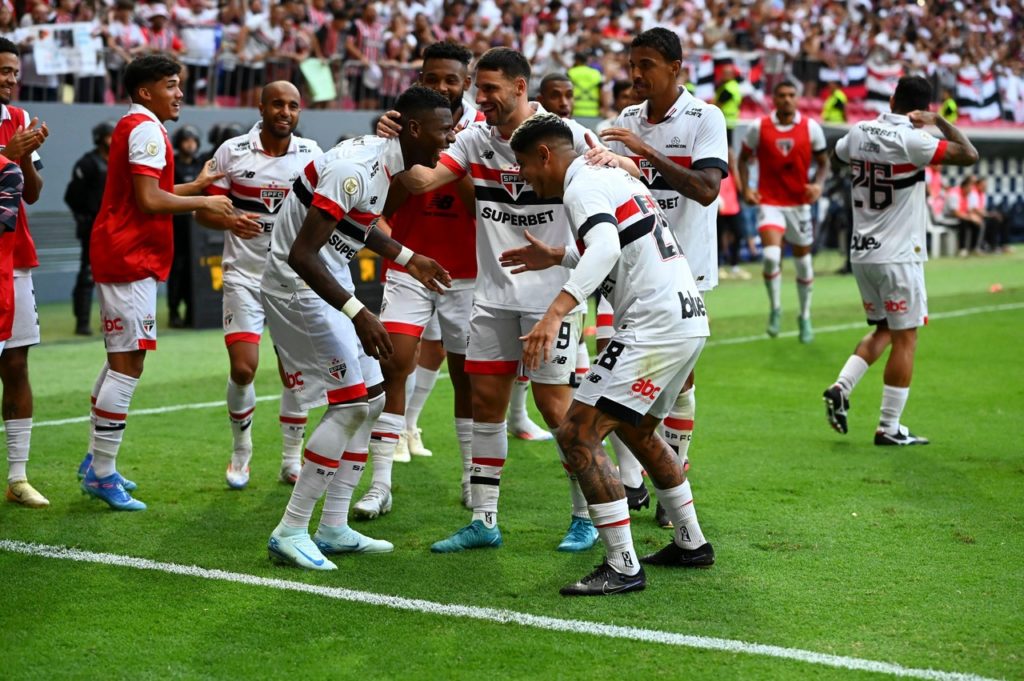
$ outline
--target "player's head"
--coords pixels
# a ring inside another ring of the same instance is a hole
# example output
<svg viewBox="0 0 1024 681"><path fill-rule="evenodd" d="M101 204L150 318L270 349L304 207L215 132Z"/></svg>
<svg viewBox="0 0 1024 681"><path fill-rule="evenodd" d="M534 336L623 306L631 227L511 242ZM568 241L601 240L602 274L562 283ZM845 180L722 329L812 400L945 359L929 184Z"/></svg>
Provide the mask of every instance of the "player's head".
<svg viewBox="0 0 1024 681"><path fill-rule="evenodd" d="M134 103L140 104L150 110L160 121L177 120L179 116L183 94L180 88L180 80L179 75L182 67L178 62L164 55L154 54L138 58L129 63L124 72L124 85Z"/></svg>
<svg viewBox="0 0 1024 681"><path fill-rule="evenodd" d="M116 124L111 121L105 121L96 125L92 130L92 137L93 143L96 148L100 148L109 149L112 135Z"/></svg>
<svg viewBox="0 0 1024 681"><path fill-rule="evenodd" d="M260 112L263 130L274 137L281 139L287 139L292 135L299 122L301 107L300 95L296 87L289 81L275 81L268 84L262 89L260 102L258 107Z"/></svg>
<svg viewBox="0 0 1024 681"><path fill-rule="evenodd" d="M894 93L890 99L890 107L893 113L904 115L917 110L927 111L932 98L932 87L928 80L920 76L905 76L899 79Z"/></svg>
<svg viewBox="0 0 1024 681"><path fill-rule="evenodd" d="M184 125L176 130L172 138L172 146L178 151L189 157L194 157L198 151L201 145L201 135L199 130L193 125Z"/></svg>
<svg viewBox="0 0 1024 681"><path fill-rule="evenodd" d="M423 64L419 79L420 84L444 95L448 98L453 113L461 107L465 90L470 86L469 65L473 54L463 45L449 41L432 43L423 51Z"/></svg>
<svg viewBox="0 0 1024 681"><path fill-rule="evenodd" d="M418 164L430 167L435 167L442 151L454 141L454 126L449 99L442 94L434 90L415 84L400 95L394 107L399 112L402 128L399 138L406 167Z"/></svg>
<svg viewBox="0 0 1024 681"><path fill-rule="evenodd" d="M796 85L793 82L784 80L775 85L772 92L773 105L777 112L787 117L793 115L797 109L797 101L798 93Z"/></svg>
<svg viewBox="0 0 1024 681"><path fill-rule="evenodd" d="M629 80L622 79L614 82L612 90L613 100L613 107L615 111L620 112L627 107L637 103L635 93L633 89L633 83Z"/></svg>
<svg viewBox="0 0 1024 681"><path fill-rule="evenodd" d="M545 109L563 118L571 118L574 102L574 87L568 76L562 73L552 73L544 76L540 84L537 100Z"/></svg>
<svg viewBox="0 0 1024 681"><path fill-rule="evenodd" d="M477 63L475 73L477 92L476 103L479 110L485 115L487 123L493 126L507 125L521 104L526 98L531 71L529 63L523 54L510 48L496 47L485 52Z"/></svg>
<svg viewBox="0 0 1024 681"><path fill-rule="evenodd" d="M12 101L18 82L20 74L20 52L18 46L7 38L0 38L0 103L6 105Z"/></svg>
<svg viewBox="0 0 1024 681"><path fill-rule="evenodd" d="M658 27L644 31L635 37L631 43L629 57L630 73L636 98L641 101L648 99L653 95L665 94L677 91L677 83L682 60L682 50L680 40L675 33L667 29Z"/></svg>
<svg viewBox="0 0 1024 681"><path fill-rule="evenodd" d="M577 156L574 147L572 131L562 119L553 113L539 113L530 117L517 127L510 140L510 144L519 165L520 176L531 185L538 196L543 198L558 197L563 194L565 173L569 165Z"/></svg>

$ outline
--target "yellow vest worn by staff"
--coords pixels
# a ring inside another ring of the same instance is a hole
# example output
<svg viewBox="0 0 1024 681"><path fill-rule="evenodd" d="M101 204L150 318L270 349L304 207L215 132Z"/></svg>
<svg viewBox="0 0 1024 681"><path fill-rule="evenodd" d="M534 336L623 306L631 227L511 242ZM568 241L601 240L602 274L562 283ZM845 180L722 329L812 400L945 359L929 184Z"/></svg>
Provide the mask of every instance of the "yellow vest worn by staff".
<svg viewBox="0 0 1024 681"><path fill-rule="evenodd" d="M824 103L822 113L822 121L828 123L843 123L847 121L846 111L847 97L841 89L837 88L830 95Z"/></svg>
<svg viewBox="0 0 1024 681"><path fill-rule="evenodd" d="M715 103L721 110L724 116L728 129L733 129L739 121L740 106L742 101L742 96L738 82L734 78L721 84L716 91L715 99ZM724 93L729 94L723 99Z"/></svg>
<svg viewBox="0 0 1024 681"><path fill-rule="evenodd" d="M601 72L587 65L577 65L568 70L567 75L573 85L574 103L572 114L574 118L583 117L598 117L600 113L600 90L602 79Z"/></svg>
<svg viewBox="0 0 1024 681"><path fill-rule="evenodd" d="M947 98L942 104L940 111L940 115L950 123L955 124L958 119L958 107L954 98Z"/></svg>

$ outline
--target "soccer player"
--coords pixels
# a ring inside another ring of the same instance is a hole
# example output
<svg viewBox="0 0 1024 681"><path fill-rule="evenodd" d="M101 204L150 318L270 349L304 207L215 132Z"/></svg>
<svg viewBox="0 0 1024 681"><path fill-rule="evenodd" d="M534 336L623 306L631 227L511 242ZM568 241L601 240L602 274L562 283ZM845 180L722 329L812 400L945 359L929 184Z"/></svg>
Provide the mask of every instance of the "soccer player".
<svg viewBox="0 0 1024 681"><path fill-rule="evenodd" d="M574 95L574 86L568 76L563 73L549 73L543 77L540 83L536 99L544 109L553 113L564 119L571 118L573 113Z"/></svg>
<svg viewBox="0 0 1024 681"><path fill-rule="evenodd" d="M354 516L369 519L388 513L392 509L391 474L397 444L404 432L407 449L401 459L408 462L410 454L425 455L417 426L407 427L406 404L411 397L417 400L413 412L418 416L432 376L416 367L420 338L436 317L454 391L455 428L462 459L463 500L468 502L472 413L469 382L464 369L469 320L476 277L474 200L469 180L442 187L414 197L398 182L392 184L383 212L392 230L392 237L418 252L435 259L453 276L452 286L442 296L429 289L396 265L388 264L380 320L391 337L394 353L382 363L385 397L384 411L371 432L370 453L373 464L372 486L353 507ZM445 96L449 104L458 131L484 117L463 98L471 80L467 69L473 54L466 48L453 42L438 42L425 48L419 84ZM417 386L412 396L406 394L406 380L415 369Z"/></svg>
<svg viewBox="0 0 1024 681"><path fill-rule="evenodd" d="M632 40L629 60L635 95L643 103L623 109L615 125L600 135L613 151L628 153L640 167L641 179L656 199L686 257L702 297L717 286L717 199L722 179L729 173L728 150L725 120L720 109L696 99L685 89L677 86L683 51L678 36L665 28L653 28L640 34ZM663 424L663 437L679 454L684 468L688 466L688 452L694 427L696 404L694 378L691 374ZM669 520L660 504L656 517L661 526L668 526Z"/></svg>
<svg viewBox="0 0 1024 681"><path fill-rule="evenodd" d="M199 196L218 177L207 165L194 182L175 186L173 151L162 122L178 119L181 107L180 64L164 55L148 55L132 61L124 70L124 83L133 103L117 124L111 139L107 182L91 241L91 263L99 301L107 359L92 389L93 412L90 449L80 467L83 490L116 510L137 511L147 506L130 495L136 484L123 478L115 466L131 400L141 376L147 351L157 349L156 302L158 282L167 279L173 256L172 214L205 209L229 218L235 212L228 196Z"/></svg>
<svg viewBox="0 0 1024 681"><path fill-rule="evenodd" d="M751 205L758 205L758 230L763 246L763 274L770 304L770 311L767 332L773 338L779 334L781 314L781 264L783 240L791 245L796 271L796 279L800 310L798 321L800 343L810 343L813 339L810 311L813 280L813 269L811 249L814 238L810 206L820 198L829 169L824 132L817 122L800 114L797 108L797 90L793 83L783 80L773 88L774 111L751 124L744 138L738 164L739 186L743 187L744 200ZM757 189L750 186L748 165L754 160L759 164ZM808 181L812 161L817 168L813 181Z"/></svg>
<svg viewBox="0 0 1024 681"><path fill-rule="evenodd" d="M225 231L223 262L223 325L230 366L227 388L227 407L233 439L233 451L226 473L227 485L234 489L244 489L249 481L249 463L253 452L252 427L256 396L253 383L259 360L259 345L265 319L259 288L275 216L293 184L307 164L323 153L315 141L293 135L300 119L301 101L297 88L287 80L268 83L262 90L259 108L261 119L247 134L229 139L218 148L213 158L217 169L225 176L207 188L207 194L228 196L241 214L223 219L200 211L196 217L205 226ZM282 435L282 459L279 480L293 485L297 477L307 415L285 385L282 389L279 418Z"/></svg>
<svg viewBox="0 0 1024 681"><path fill-rule="evenodd" d="M519 339L543 315L545 302L555 295L568 276L562 267L512 278L497 261L502 252L521 245L526 228L550 244L563 245L571 239L566 214L558 199L540 198L520 176L508 139L519 124L543 108L527 99L530 65L522 54L507 48L492 48L476 64L477 107L485 114L487 124L475 124L461 132L435 169L413 168L402 180L413 194L427 192L469 175L473 181L476 197L478 282L475 289L465 367L471 382L473 417L471 489L473 509L472 522L430 548L443 553L502 545L502 536L497 524L499 485L508 450L505 416L523 347ZM573 374L582 314L578 311L565 317L554 354L530 372L535 402L550 429L558 426L571 400L570 378ZM568 469L573 513L569 529L558 549L579 552L591 547L597 538L581 490ZM586 128L568 120L578 153L587 152L591 145ZM378 134L392 134L395 126L388 113L379 122ZM634 166L628 160L615 158L627 166Z"/></svg>
<svg viewBox="0 0 1024 681"><path fill-rule="evenodd" d="M364 245L402 265L411 275L437 292L451 280L440 264L396 242L375 227L393 178L415 164L432 166L454 137L450 101L438 92L415 85L400 96L396 104L404 128L397 140L366 136L342 142L305 167L278 213L261 284L263 303L271 333L289 386L302 409L328 406L306 445L303 464L284 515L268 541L270 559L317 571L337 568L324 554L389 552L394 549L391 543L367 537L348 527L348 507L367 460L371 428L383 410L385 397L378 358L387 360L394 348L383 325L349 292L354 288L348 263ZM314 505L326 494L320 525L314 539L308 535Z"/></svg>
<svg viewBox="0 0 1024 681"><path fill-rule="evenodd" d="M875 120L858 123L836 144L835 157L852 168L853 231L851 241L851 262L868 323L876 328L863 338L846 362L834 384L823 393L829 422L837 432L848 433L849 396L868 368L891 346L885 369L880 418L874 440L876 445L924 445L930 441L914 435L900 421L908 398L919 326L927 323L927 298L923 269L927 257L926 232L929 216L925 185L925 165L971 166L978 162L979 153L963 133L939 115L928 110L932 94L931 84L923 77L901 77L890 101L891 113L882 114ZM936 126L946 139L938 139L918 128L928 125Z"/></svg>
<svg viewBox="0 0 1024 681"><path fill-rule="evenodd" d="M49 502L28 484L26 471L30 447L33 413L33 398L28 369L28 348L41 342L31 270L39 265L33 240L29 231L25 205L36 203L44 182L38 171L42 166L37 152L50 133L45 123L41 125L25 111L11 104L20 74L19 48L7 38L0 38L0 150L6 158L18 164L23 173L23 188L19 210L15 212L16 224L13 247L13 266L14 314L12 331L0 356L0 380L3 386L2 406L8 461L8 498L29 507L45 507ZM13 489L15 482L25 481L17 490Z"/></svg>
<svg viewBox="0 0 1024 681"><path fill-rule="evenodd" d="M602 440L614 430L644 464L655 483L657 494L676 528L674 540L664 549L641 560L654 565L701 567L713 564L714 549L704 540L692 506L692 494L680 462L657 431L697 360L709 334L706 311L685 258L653 196L642 183L620 169L590 166L574 150L571 130L553 115L541 114L528 119L515 131L510 142L520 166L520 173L541 198L558 196L564 201L577 246L553 248L526 234L532 245L502 254L502 265L517 267L514 273L562 265L573 267L572 273L537 324L524 338L524 362L531 368L547 356L557 338L562 319L599 287L613 305L617 332L582 383L556 436L587 498L589 512L606 548L606 560L587 576L560 589L563 595L602 595L642 590L647 582L632 545L629 510L623 487L603 448Z"/></svg>

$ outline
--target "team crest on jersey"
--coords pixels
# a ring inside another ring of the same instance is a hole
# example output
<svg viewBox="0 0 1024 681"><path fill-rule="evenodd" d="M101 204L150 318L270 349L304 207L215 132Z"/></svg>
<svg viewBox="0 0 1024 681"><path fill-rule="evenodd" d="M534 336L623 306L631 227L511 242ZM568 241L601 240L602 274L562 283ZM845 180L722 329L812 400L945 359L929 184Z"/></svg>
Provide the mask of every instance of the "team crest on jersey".
<svg viewBox="0 0 1024 681"><path fill-rule="evenodd" d="M275 212L287 195L288 190L284 188L261 188L260 193L260 198L263 203L271 213Z"/></svg>
<svg viewBox="0 0 1024 681"><path fill-rule="evenodd" d="M144 330L147 334L152 332L155 327L155 320L152 315L147 315L142 322L142 326Z"/></svg>
<svg viewBox="0 0 1024 681"><path fill-rule="evenodd" d="M346 194L353 195L358 191L359 185L358 180L354 177L348 177L343 182L343 189Z"/></svg>
<svg viewBox="0 0 1024 681"><path fill-rule="evenodd" d="M658 175L658 172L655 166L649 161L645 159L639 159L638 167L647 184L650 185Z"/></svg>
<svg viewBox="0 0 1024 681"><path fill-rule="evenodd" d="M331 376L338 380L342 380L346 374L347 368L345 363L334 357L329 365L328 370Z"/></svg>
<svg viewBox="0 0 1024 681"><path fill-rule="evenodd" d="M512 172L503 171L500 177L501 183L513 200L517 199L524 189L525 184L518 172L518 167L516 167L516 171Z"/></svg>
<svg viewBox="0 0 1024 681"><path fill-rule="evenodd" d="M787 156L792 150L794 146L793 140L788 138L781 138L776 140L776 146L779 151L784 155L782 156Z"/></svg>
<svg viewBox="0 0 1024 681"><path fill-rule="evenodd" d="M233 320L233 314L234 313L230 312L225 315L224 320L224 325L226 326L230 326Z"/></svg>
<svg viewBox="0 0 1024 681"><path fill-rule="evenodd" d="M146 152L152 156L156 156L159 148L157 143L154 141L149 141L146 146Z"/></svg>

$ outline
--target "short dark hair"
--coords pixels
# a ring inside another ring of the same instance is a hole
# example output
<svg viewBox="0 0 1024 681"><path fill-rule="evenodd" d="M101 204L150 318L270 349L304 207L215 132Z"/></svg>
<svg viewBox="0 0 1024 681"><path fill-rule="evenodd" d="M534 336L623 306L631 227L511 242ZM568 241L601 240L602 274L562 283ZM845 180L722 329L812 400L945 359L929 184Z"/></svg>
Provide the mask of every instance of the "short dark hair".
<svg viewBox="0 0 1024 681"><path fill-rule="evenodd" d="M467 47L453 41L448 40L434 43L426 47L423 52L422 57L423 62L433 59L457 61L468 67L473 55Z"/></svg>
<svg viewBox="0 0 1024 681"><path fill-rule="evenodd" d="M656 27L642 32L631 41L631 48L644 47L653 49L663 56L667 61L682 61L682 49L680 40L677 34L667 29L660 27Z"/></svg>
<svg viewBox="0 0 1024 681"><path fill-rule="evenodd" d="M426 87L418 85L413 85L407 89L400 95L395 104L395 109L401 114L402 120L414 119L426 112L439 108L451 111L451 103L447 97L438 92Z"/></svg>
<svg viewBox="0 0 1024 681"><path fill-rule="evenodd" d="M155 54L137 58L128 64L125 69L123 78L125 87L129 94L133 96L138 88L148 83L154 83L166 77L178 75L182 68L180 63L165 55Z"/></svg>
<svg viewBox="0 0 1024 681"><path fill-rule="evenodd" d="M904 76L899 80L893 96L893 105L894 113L907 113L917 110L928 110L932 97L932 88L930 82L922 76Z"/></svg>
<svg viewBox="0 0 1024 681"><path fill-rule="evenodd" d="M541 81L537 92L543 93L546 87L549 83L562 82L567 82L572 83L571 80L565 73L550 73L544 76Z"/></svg>
<svg viewBox="0 0 1024 681"><path fill-rule="evenodd" d="M545 112L532 115L519 125L513 133L509 142L513 152L523 153L531 149L537 144L550 140L565 141L568 145L573 146L573 132L561 118L554 114Z"/></svg>
<svg viewBox="0 0 1024 681"><path fill-rule="evenodd" d="M612 89L613 99L616 98L624 92L632 87L633 85L632 81L627 79L622 79L614 81Z"/></svg>
<svg viewBox="0 0 1024 681"><path fill-rule="evenodd" d="M777 94L779 90L785 87L791 88L795 90L799 93L799 89L795 83L791 81L787 80L783 80L778 83L773 87L772 92L773 95Z"/></svg>
<svg viewBox="0 0 1024 681"><path fill-rule="evenodd" d="M495 47L484 53L477 63L476 70L497 71L501 72L508 79L523 78L529 82L531 75L531 66L523 54L513 49L502 47Z"/></svg>
<svg viewBox="0 0 1024 681"><path fill-rule="evenodd" d="M6 38L0 37L0 54L5 53L11 53L20 57L20 50L14 42Z"/></svg>

